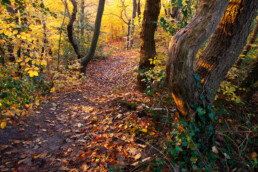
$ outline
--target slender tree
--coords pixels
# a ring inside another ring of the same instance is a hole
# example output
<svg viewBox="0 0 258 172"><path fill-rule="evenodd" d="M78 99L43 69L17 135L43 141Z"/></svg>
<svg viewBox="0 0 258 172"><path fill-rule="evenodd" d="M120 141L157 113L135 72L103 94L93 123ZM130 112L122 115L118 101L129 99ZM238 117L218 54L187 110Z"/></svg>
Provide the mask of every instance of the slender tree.
<svg viewBox="0 0 258 172"><path fill-rule="evenodd" d="M143 16L143 20L141 33L140 37L141 41L140 56L139 69L138 67L139 73L137 77L137 85L138 89L142 91L146 89L146 77L143 73L154 67L154 64L150 64L150 59L154 59L156 52L154 36L157 26L157 22L160 11L161 1L159 0L146 0L144 13Z"/></svg>
<svg viewBox="0 0 258 172"><path fill-rule="evenodd" d="M73 26L74 23L76 19L77 11L77 2L74 0L70 0L73 6L73 10L71 15L70 18L69 22L67 26L67 30L69 42L70 42L79 60L80 59L82 58L82 55L81 55L77 41L74 39Z"/></svg>
<svg viewBox="0 0 258 172"><path fill-rule="evenodd" d="M77 3L75 0L71 0L71 1L73 5L73 10L69 23L67 27L68 35L69 40L73 47L78 57L78 59L81 59L81 72L84 73L86 72L86 68L89 62L94 56L96 50L98 39L100 32L101 22L104 10L105 2L105 0L99 0L98 8L96 17L95 24L94 32L92 40L90 49L87 55L85 56L84 56L80 53L78 45L75 39L74 40L73 29L73 24L76 19L77 9Z"/></svg>
<svg viewBox="0 0 258 172"><path fill-rule="evenodd" d="M94 34L92 40L90 49L88 54L81 59L81 72L84 73L86 72L86 69L89 62L94 56L97 45L98 39L100 32L101 22L103 14L105 4L105 0L99 0L98 8L97 13L96 19L95 22Z"/></svg>

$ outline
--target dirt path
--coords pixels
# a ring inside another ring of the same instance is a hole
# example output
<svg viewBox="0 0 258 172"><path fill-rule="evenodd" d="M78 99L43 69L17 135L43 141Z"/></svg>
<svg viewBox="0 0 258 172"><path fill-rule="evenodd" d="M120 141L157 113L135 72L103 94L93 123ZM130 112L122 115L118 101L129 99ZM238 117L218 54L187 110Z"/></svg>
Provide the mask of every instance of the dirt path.
<svg viewBox="0 0 258 172"><path fill-rule="evenodd" d="M13 126L9 126L4 130L0 130L0 171L84 171L106 171L109 169L122 168L127 170L133 167L132 164L147 157L146 146L143 142L128 134L129 128L132 127L131 121L138 118L137 111L133 111L129 108L121 105L120 99L132 102L147 101L146 97L135 90L135 86L133 72L137 65L136 59L137 53L131 51L126 53L125 52L91 62L89 66L86 79L78 88L75 92L51 94L49 100L43 101L43 107L27 118L19 121L18 125ZM145 122L141 124L137 124L140 129L148 127L150 119L146 116L140 118Z"/></svg>

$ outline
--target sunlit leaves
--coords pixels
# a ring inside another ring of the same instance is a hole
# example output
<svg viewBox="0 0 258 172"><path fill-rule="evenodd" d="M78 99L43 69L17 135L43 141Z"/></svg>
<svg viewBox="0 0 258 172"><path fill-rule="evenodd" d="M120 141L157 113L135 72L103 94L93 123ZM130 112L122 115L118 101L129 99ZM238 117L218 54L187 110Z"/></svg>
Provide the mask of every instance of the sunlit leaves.
<svg viewBox="0 0 258 172"><path fill-rule="evenodd" d="M4 129L6 126L6 121L2 121L4 122L1 122L1 129Z"/></svg>

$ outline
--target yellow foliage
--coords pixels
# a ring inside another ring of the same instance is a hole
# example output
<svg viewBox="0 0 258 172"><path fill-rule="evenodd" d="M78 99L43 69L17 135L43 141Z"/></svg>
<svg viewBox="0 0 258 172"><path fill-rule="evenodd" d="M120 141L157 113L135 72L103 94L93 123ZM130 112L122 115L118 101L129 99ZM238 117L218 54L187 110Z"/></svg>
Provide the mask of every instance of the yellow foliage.
<svg viewBox="0 0 258 172"><path fill-rule="evenodd" d="M143 128L142 131L142 132L147 133L147 129Z"/></svg>
<svg viewBox="0 0 258 172"><path fill-rule="evenodd" d="M50 92L53 93L51 92L55 92L55 87L54 87L52 88L51 88Z"/></svg>
<svg viewBox="0 0 258 172"><path fill-rule="evenodd" d="M2 121L4 122L1 122L1 129L4 129L6 126L6 121Z"/></svg>
<svg viewBox="0 0 258 172"><path fill-rule="evenodd" d="M46 60L42 60L41 63L42 66L47 66L47 61Z"/></svg>
<svg viewBox="0 0 258 172"><path fill-rule="evenodd" d="M29 70L31 71L28 71L30 77L38 76L38 72L33 70Z"/></svg>

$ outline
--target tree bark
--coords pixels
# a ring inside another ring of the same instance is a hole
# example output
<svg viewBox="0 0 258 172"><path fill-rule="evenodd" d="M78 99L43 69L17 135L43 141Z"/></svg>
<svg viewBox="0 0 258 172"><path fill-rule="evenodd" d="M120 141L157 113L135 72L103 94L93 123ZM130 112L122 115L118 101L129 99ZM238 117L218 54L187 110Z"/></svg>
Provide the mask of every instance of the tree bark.
<svg viewBox="0 0 258 172"><path fill-rule="evenodd" d="M195 112L191 108L192 104L198 103L200 95L198 91L198 86L195 77L193 69L194 60L197 53L202 44L207 40L216 29L225 10L230 0L202 0L197 12L189 24L178 32L176 34L172 39L169 46L169 50L167 63L166 68L166 79L169 87L172 92L172 96L174 99L178 110L182 116L187 117Z"/></svg>
<svg viewBox="0 0 258 172"><path fill-rule="evenodd" d="M221 21L218 27L214 33L206 49L200 54L199 58L196 63L195 68L196 74L200 76L201 82L203 85L203 92L207 95L207 99L208 103L213 103L217 91L221 83L229 70L233 65L236 61L246 43L250 30L253 20L256 16L256 12L258 8L258 4L256 0L231 0Z"/></svg>
<svg viewBox="0 0 258 172"><path fill-rule="evenodd" d="M74 0L69 0L72 2L73 6L73 10L72 14L70 18L69 24L67 25L67 29L69 41L74 49L76 54L79 60L80 58L81 60L82 55L81 54L77 43L75 39L74 38L73 29L73 25L76 19L77 9L77 2Z"/></svg>
<svg viewBox="0 0 258 172"><path fill-rule="evenodd" d="M81 0L81 4L79 5L81 5L80 16L80 49L84 48L83 47L84 41L83 40L84 30L85 32L84 23L84 15L85 5L85 1L83 0Z"/></svg>
<svg viewBox="0 0 258 172"><path fill-rule="evenodd" d="M101 22L103 14L105 4L105 0L99 0L97 15L96 17L95 24L94 34L92 40L91 46L88 54L86 55L88 56L83 57L81 61L81 72L84 73L86 72L86 69L89 62L94 56L97 45L98 39L100 32Z"/></svg>
<svg viewBox="0 0 258 172"><path fill-rule="evenodd" d="M67 9L67 1L65 0L64 2L64 6L65 6L63 19L62 23L60 27L59 37L58 52L58 58L57 71L59 71L60 59L60 53L61 45L62 35L63 27L66 15Z"/></svg>
<svg viewBox="0 0 258 172"><path fill-rule="evenodd" d="M240 88L246 88L246 92L242 94L241 98L247 101L249 101L251 100L253 95L258 91L258 59L258 55L257 55L255 60L251 63L250 67L246 74L247 77L244 79L240 85Z"/></svg>
<svg viewBox="0 0 258 172"><path fill-rule="evenodd" d="M148 59L154 59L156 52L154 36L156 28L157 28L157 23L158 17L160 12L161 2L160 0L146 0L144 13L142 26L142 30L140 35L141 43L140 52L140 56L139 69L138 67L139 73L137 77L137 88L142 91L146 89L147 88L146 81L146 77L143 73L154 67L154 64L150 64L150 60Z"/></svg>
<svg viewBox="0 0 258 172"><path fill-rule="evenodd" d="M141 12L141 0L138 0L137 5L137 10L136 8L138 18L140 18Z"/></svg>
<svg viewBox="0 0 258 172"><path fill-rule="evenodd" d="M133 0L133 9L131 23L130 27L131 27L129 34L130 32L129 50L130 49L131 49L133 45L134 40L133 36L134 37L135 24L134 24L136 16L137 4L136 0Z"/></svg>
<svg viewBox="0 0 258 172"><path fill-rule="evenodd" d="M176 20L179 20L180 16L179 18L180 11L179 13L179 8L177 7L173 7L170 12L170 10L169 9L170 17ZM176 3L174 2L177 0L171 0L171 5Z"/></svg>
<svg viewBox="0 0 258 172"><path fill-rule="evenodd" d="M258 23L257 21L254 29L248 42L244 48L240 55L240 57L236 63L237 66L240 66L242 64L243 60L247 54L250 50L251 49L251 45L255 42L257 36L258 30Z"/></svg>

